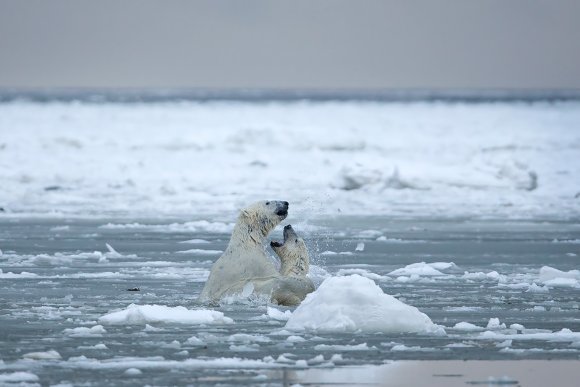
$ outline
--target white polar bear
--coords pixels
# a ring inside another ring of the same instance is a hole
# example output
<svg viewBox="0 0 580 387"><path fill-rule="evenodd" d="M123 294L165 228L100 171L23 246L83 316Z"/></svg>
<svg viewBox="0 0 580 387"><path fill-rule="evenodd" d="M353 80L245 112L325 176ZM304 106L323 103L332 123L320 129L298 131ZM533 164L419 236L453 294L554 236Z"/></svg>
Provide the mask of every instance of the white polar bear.
<svg viewBox="0 0 580 387"><path fill-rule="evenodd" d="M275 241L271 241L271 246L280 259L281 263L280 275L283 279L273 293L273 297L279 304L286 305L298 305L307 295L315 290L313 282L306 276L309 271L309 264L310 258L304 240L297 235L291 225L284 226L284 240L282 243Z"/></svg>
<svg viewBox="0 0 580 387"><path fill-rule="evenodd" d="M199 297L200 302L215 302L228 295L257 293L271 296L272 301L286 305L286 297L295 293L300 296L304 291L304 282L301 278L281 276L265 251L264 242L269 232L277 226L288 215L288 202L282 201L260 201L242 210L235 226L229 243L224 253L212 266L209 277Z"/></svg>
<svg viewBox="0 0 580 387"><path fill-rule="evenodd" d="M297 235L291 225L284 226L283 236L284 240L282 243L273 240L270 244L272 248L279 257L281 261L280 274L284 276L306 276L309 271L309 255L304 240Z"/></svg>

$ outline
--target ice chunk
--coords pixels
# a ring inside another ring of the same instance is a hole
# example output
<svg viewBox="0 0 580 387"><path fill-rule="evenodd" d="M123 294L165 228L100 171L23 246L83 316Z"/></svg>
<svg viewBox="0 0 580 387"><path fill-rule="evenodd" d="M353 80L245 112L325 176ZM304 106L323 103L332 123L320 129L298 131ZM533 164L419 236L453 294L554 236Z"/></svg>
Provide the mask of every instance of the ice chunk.
<svg viewBox="0 0 580 387"><path fill-rule="evenodd" d="M211 242L209 241L204 239L200 239L197 238L193 239L178 242L178 243L187 244L208 244Z"/></svg>
<svg viewBox="0 0 580 387"><path fill-rule="evenodd" d="M287 310L283 312L275 308L271 307L267 307L267 315L271 318L275 320L283 321L287 321L293 313L289 310Z"/></svg>
<svg viewBox="0 0 580 387"><path fill-rule="evenodd" d="M364 251L365 245L363 242L361 242L357 243L357 247L356 245L355 251Z"/></svg>
<svg viewBox="0 0 580 387"><path fill-rule="evenodd" d="M370 279L357 275L342 277L332 277L325 280L316 291L308 295L302 303L294 312L286 324L286 329L297 330L308 330L326 332L351 332L355 331L395 333L403 332L444 333L443 328L434 324L429 317L414 307L408 305L385 293Z"/></svg>
<svg viewBox="0 0 580 387"><path fill-rule="evenodd" d="M580 279L580 270L571 270L566 272L553 268L549 266L543 266L540 270L539 276L541 281L543 282L551 280L558 278L565 278Z"/></svg>
<svg viewBox="0 0 580 387"><path fill-rule="evenodd" d="M469 280L475 280L480 281L489 280L501 282L505 282L505 276L500 275L497 271L492 271L488 273L478 272L464 272L462 278Z"/></svg>
<svg viewBox="0 0 580 387"><path fill-rule="evenodd" d="M107 256L109 258L116 258L123 257L123 255L117 252L110 244L106 243L105 244L106 246L108 251Z"/></svg>
<svg viewBox="0 0 580 387"><path fill-rule="evenodd" d="M132 304L120 311L109 313L99 318L99 323L112 325L156 323L198 324L216 324L233 323L232 319L224 316L222 312L204 309L190 310L182 306L171 307L160 305L138 305Z"/></svg>
<svg viewBox="0 0 580 387"><path fill-rule="evenodd" d="M526 291L526 292L533 293L547 293L549 292L549 288L546 286L540 286L535 283L532 283L528 288Z"/></svg>
<svg viewBox="0 0 580 387"><path fill-rule="evenodd" d="M315 346L314 347L315 350L320 351L365 351L370 349L372 348L367 345L367 343L360 343L362 344L354 345L333 345L319 344Z"/></svg>
<svg viewBox="0 0 580 387"><path fill-rule="evenodd" d="M500 321L499 318L490 318L489 320L486 328L489 329L505 329L506 327L505 323L501 323L500 325Z"/></svg>
<svg viewBox="0 0 580 387"><path fill-rule="evenodd" d="M38 275L33 273L22 271L24 272L18 273L8 272L4 273L1 268L0 271L0 278L5 279L20 279L33 278L38 277Z"/></svg>
<svg viewBox="0 0 580 387"><path fill-rule="evenodd" d="M195 249L189 249L187 250L178 251L175 253L181 254L202 255L219 255L223 253L223 251L221 250L215 250Z"/></svg>
<svg viewBox="0 0 580 387"><path fill-rule="evenodd" d="M491 331L486 331L480 334L477 338L487 340L495 340L499 341L508 340L537 340L559 342L568 342L566 341L580 342L580 332L574 332L565 328L555 332L541 332L529 333L507 334Z"/></svg>
<svg viewBox="0 0 580 387"><path fill-rule="evenodd" d="M384 280L388 278L380 275L370 272L364 269L358 269L354 268L352 269L341 269L337 272L337 276L344 276L348 275L357 274L370 279L375 280Z"/></svg>
<svg viewBox="0 0 580 387"><path fill-rule="evenodd" d="M550 280L544 281L544 285L550 287L576 287L580 286L580 284L578 280L574 278L555 278Z"/></svg>
<svg viewBox="0 0 580 387"><path fill-rule="evenodd" d="M86 327L81 327L66 329L65 328L64 333L70 336L75 337L85 337L100 336L104 333L106 333L106 331L102 325L97 325L90 328Z"/></svg>
<svg viewBox="0 0 580 387"><path fill-rule="evenodd" d="M32 373L28 372L15 372L11 373L6 373L0 374L0 383L21 383L38 382L39 380L38 376Z"/></svg>
<svg viewBox="0 0 580 387"><path fill-rule="evenodd" d="M286 341L294 343L300 342L304 342L307 340L303 338L304 337L294 335L290 335L286 340Z"/></svg>
<svg viewBox="0 0 580 387"><path fill-rule="evenodd" d="M549 287L580 287L580 271L578 270L563 271L553 268L549 266L543 266L540 270L539 277L541 282L545 285Z"/></svg>
<svg viewBox="0 0 580 387"><path fill-rule="evenodd" d="M421 276L443 276L446 275L433 266L433 265L441 267L440 263L428 264L424 262L415 263L408 265L403 268L397 269L389 273L389 275L394 276L409 276L415 274Z"/></svg>
<svg viewBox="0 0 580 387"><path fill-rule="evenodd" d="M61 359L61 356L57 351L53 350L48 350L50 351L40 352L33 352L24 354L22 357L26 359L43 360L56 360Z"/></svg>
<svg viewBox="0 0 580 387"><path fill-rule="evenodd" d="M455 323L454 329L464 331L480 331L485 329L481 327L467 322L460 322L456 324Z"/></svg>

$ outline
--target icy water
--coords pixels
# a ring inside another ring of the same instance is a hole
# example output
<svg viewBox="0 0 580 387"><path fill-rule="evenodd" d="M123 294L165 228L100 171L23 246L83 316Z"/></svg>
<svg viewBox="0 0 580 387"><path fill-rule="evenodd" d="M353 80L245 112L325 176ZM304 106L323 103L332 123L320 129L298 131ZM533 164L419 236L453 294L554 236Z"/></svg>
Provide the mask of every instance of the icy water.
<svg viewBox="0 0 580 387"><path fill-rule="evenodd" d="M312 255L311 277L318 285L325 277L357 274L372 278L383 291L420 310L445 329L445 335L411 334L291 332L284 329L287 309L259 300L233 300L216 305L201 305L195 302L212 265L228 242L232 224L205 217L206 221L183 219L45 219L4 216L0 221L0 382L14 380L40 384L107 385L249 384L264 383L284 384L284 373L272 373L272 369L298 370L381 364L388 360L463 360L580 359L580 277L576 271L580 257L580 224L573 221L507 221L451 219L397 220L384 217L341 216L322 217L294 226L306 240ZM107 324L98 319L110 312L127 308L130 304L209 309L222 312L234 323L190 324L164 322ZM280 237L280 226L271 237ZM555 272L544 265L567 273Z"/></svg>

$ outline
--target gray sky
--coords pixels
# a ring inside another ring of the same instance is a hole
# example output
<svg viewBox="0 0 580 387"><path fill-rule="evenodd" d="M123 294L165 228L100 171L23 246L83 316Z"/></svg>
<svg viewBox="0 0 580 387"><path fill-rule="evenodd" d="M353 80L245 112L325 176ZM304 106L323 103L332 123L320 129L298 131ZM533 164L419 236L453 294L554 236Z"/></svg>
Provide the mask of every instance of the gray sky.
<svg viewBox="0 0 580 387"><path fill-rule="evenodd" d="M242 88L580 88L580 0L399 0L395 1L347 0L213 0L209 1L93 0L0 0L0 87L185 87Z"/></svg>

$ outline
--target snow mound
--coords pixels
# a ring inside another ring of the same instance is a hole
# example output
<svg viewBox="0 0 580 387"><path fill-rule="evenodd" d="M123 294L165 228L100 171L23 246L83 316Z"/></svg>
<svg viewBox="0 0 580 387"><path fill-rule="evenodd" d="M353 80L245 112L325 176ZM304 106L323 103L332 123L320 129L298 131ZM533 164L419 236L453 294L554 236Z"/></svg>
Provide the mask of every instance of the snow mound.
<svg viewBox="0 0 580 387"><path fill-rule="evenodd" d="M200 324L214 324L233 323L232 319L224 316L223 312L209 310L205 309L191 310L181 306L171 307L160 305L139 305L131 304L125 309L107 314L99 318L99 323L113 325L156 323Z"/></svg>
<svg viewBox="0 0 580 387"><path fill-rule="evenodd" d="M428 316L412 306L407 305L382 291L380 287L371 280L359 275L353 275L342 277L332 277L325 280L316 291L308 295L302 303L294 312L289 319L285 327L292 330L304 330L324 332L352 332L356 331L393 333L412 332L444 334L443 328L434 324Z"/></svg>

